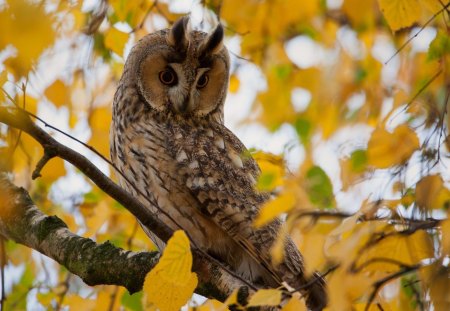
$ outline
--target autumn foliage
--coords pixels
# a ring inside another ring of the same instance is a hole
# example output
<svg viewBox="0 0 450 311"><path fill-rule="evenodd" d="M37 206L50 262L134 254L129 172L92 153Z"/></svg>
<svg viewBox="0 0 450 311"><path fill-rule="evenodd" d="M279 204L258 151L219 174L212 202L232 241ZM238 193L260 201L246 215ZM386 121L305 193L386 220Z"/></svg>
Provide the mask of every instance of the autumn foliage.
<svg viewBox="0 0 450 311"><path fill-rule="evenodd" d="M286 218L286 234L290 234L303 254L308 272L320 271L327 281L330 310L450 310L450 192L449 187L450 109L450 3L446 0L264 0L209 0L188 2L147 0L49 1L7 0L0 3L0 107L26 110L30 116L41 118L51 126L46 128L58 141L81 152L114 180L113 168L85 146L90 146L108 159L112 98L130 46L149 32L168 27L179 17L190 12L193 26L207 31L213 28L218 15L224 26L233 64L225 121L247 145L263 171L257 187L274 194L274 198L263 207L254 224L258 228L278 216ZM132 295L119 286L87 286L61 266L33 250L9 240L3 240L2 261L5 310L70 308L74 310L177 310L188 302L198 310L226 310L228 304L240 307L236 292L224 301L198 299L190 301L198 282L197 275L191 271L193 261L188 238L183 231L176 231L158 263L146 277L143 291ZM116 246L135 251L147 251L156 249L132 215L72 166L54 157L40 169L40 177L32 181L31 176L43 154L43 148L36 140L13 127L0 124L0 171L12 172L15 183L28 191L36 205L47 215L56 215L66 223L72 232L99 242L109 241ZM263 289L249 298L246 306L280 305L285 289ZM283 301L282 311L305 310L304 300L297 294ZM282 260L282 233L270 251L275 260ZM264 136L264 143L258 143L255 136Z"/></svg>

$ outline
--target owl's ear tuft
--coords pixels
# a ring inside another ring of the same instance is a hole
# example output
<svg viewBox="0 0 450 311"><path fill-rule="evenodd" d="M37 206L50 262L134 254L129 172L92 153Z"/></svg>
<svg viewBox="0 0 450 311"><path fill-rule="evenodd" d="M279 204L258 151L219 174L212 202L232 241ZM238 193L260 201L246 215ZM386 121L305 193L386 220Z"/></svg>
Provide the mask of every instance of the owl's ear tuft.
<svg viewBox="0 0 450 311"><path fill-rule="evenodd" d="M202 53L205 54L214 54L219 53L223 46L224 30L222 24L219 23L215 29L205 40L205 42L202 48L203 49Z"/></svg>
<svg viewBox="0 0 450 311"><path fill-rule="evenodd" d="M168 44L178 50L184 50L187 48L188 44L187 31L189 20L189 16L184 16L176 21L173 25L173 26L169 32L167 39Z"/></svg>

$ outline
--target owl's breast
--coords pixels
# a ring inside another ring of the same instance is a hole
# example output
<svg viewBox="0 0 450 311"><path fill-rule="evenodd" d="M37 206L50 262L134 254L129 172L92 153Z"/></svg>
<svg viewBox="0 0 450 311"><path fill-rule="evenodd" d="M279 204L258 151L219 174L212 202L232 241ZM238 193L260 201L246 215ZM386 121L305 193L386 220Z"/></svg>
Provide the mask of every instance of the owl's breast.
<svg viewBox="0 0 450 311"><path fill-rule="evenodd" d="M215 248L224 253L229 253L231 249L229 236L202 213L197 201L186 186L184 178L176 161L172 155L177 152L171 149L174 144L170 143L174 138L168 128L170 124L163 124L154 120L147 119L130 125L122 130L120 137L121 143L117 144L118 139L111 138L117 142L113 144L111 152L113 161L130 182L119 176L120 185L139 198L141 202L155 213L155 215L174 230L183 229L188 233L198 246L206 250Z"/></svg>

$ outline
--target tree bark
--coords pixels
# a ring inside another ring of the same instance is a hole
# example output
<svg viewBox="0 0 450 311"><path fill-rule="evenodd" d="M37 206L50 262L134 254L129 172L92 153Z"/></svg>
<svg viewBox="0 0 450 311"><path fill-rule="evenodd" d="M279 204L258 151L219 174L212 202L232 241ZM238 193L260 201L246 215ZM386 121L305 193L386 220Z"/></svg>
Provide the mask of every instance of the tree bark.
<svg viewBox="0 0 450 311"><path fill-rule="evenodd" d="M8 180L5 174L0 174L0 188L2 205L0 211L0 234L7 238L36 250L53 259L81 278L87 285L112 284L126 287L131 293L139 291L142 287L146 273L155 266L159 258L159 252L142 252L136 253L118 248L108 242L97 244L93 240L81 237L69 231L66 224L56 216L48 216L42 213L34 204L26 190L17 187Z"/></svg>
<svg viewBox="0 0 450 311"><path fill-rule="evenodd" d="M58 217L44 215L33 203L26 190L17 187L10 182L5 173L0 174L0 234L16 242L32 248L53 259L81 278L87 285L111 284L124 286L132 293L142 289L145 276L155 265L159 258L159 252L142 252L136 253L118 248L108 242L99 245L90 239L78 236L69 231L66 224ZM37 175L46 162L53 157L57 156L71 163L95 183L98 187L125 207L144 225L151 228L154 233L165 242L171 237L172 231L151 214L140 202L116 184L93 165L88 159L71 149L61 144L34 123L26 112L18 108L12 108L0 107L0 122L12 127L23 131L38 141L44 147L44 156L38 164L34 175ZM198 249L191 249L194 257L193 271L197 273L199 280L199 285L195 292L206 297L223 301L236 289L241 289L242 294L247 296L253 292L255 287L233 273L225 266Z"/></svg>

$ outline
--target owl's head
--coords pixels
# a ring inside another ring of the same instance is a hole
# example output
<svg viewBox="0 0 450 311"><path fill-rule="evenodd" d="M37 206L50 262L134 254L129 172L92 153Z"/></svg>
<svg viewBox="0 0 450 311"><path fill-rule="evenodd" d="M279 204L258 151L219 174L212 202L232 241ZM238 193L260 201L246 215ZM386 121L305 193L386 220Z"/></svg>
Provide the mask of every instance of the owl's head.
<svg viewBox="0 0 450 311"><path fill-rule="evenodd" d="M170 30L164 30L148 35L138 42L131 52L126 65L126 69L131 67L137 71L137 80L135 81L140 93L150 107L159 112L171 112L184 117L201 117L210 116L214 119L223 120L223 106L227 90L229 74L229 55L223 44L224 29L220 24L209 34L194 30L189 30L188 23L188 17L183 17L176 22Z"/></svg>

